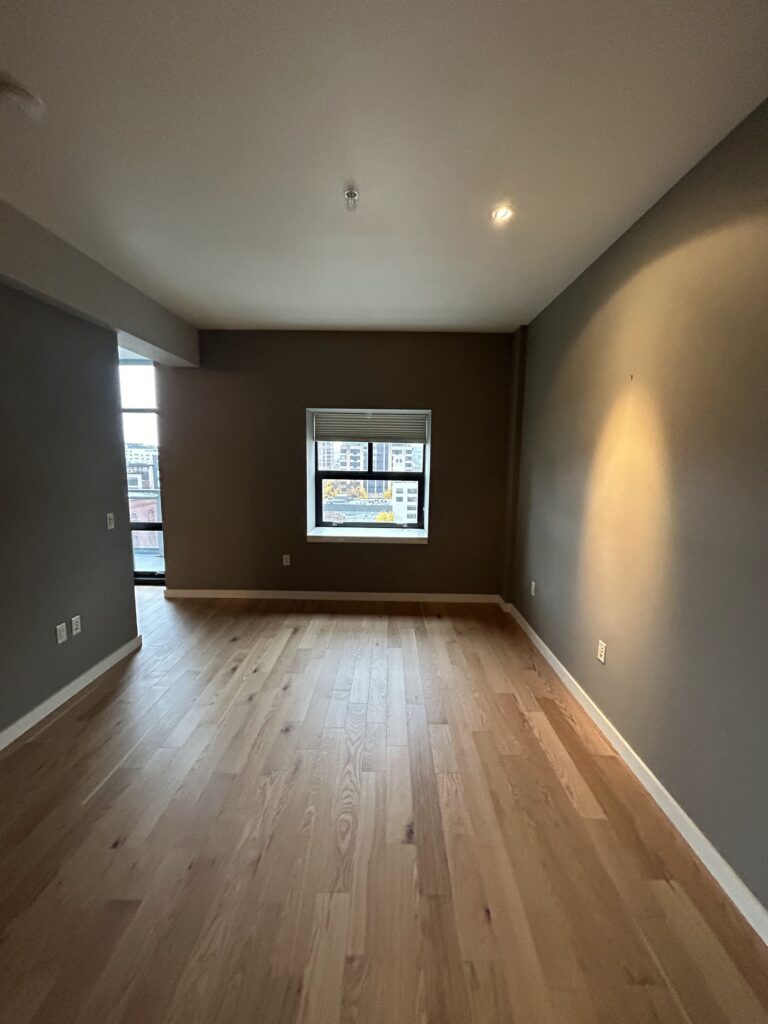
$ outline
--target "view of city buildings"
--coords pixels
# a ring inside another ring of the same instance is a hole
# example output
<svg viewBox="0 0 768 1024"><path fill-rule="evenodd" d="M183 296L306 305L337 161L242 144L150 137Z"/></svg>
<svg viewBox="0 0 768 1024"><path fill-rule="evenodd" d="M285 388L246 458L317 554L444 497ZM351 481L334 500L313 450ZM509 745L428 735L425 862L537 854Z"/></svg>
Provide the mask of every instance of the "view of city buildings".
<svg viewBox="0 0 768 1024"><path fill-rule="evenodd" d="M158 451L155 445L135 443L125 443L126 468L129 497L129 514L132 522L162 522L159 483Z"/></svg>
<svg viewBox="0 0 768 1024"><path fill-rule="evenodd" d="M125 446L126 469L128 488L129 516L132 523L162 523L157 445L126 441ZM162 571L162 565L157 565L163 554L161 531L147 530L134 530L132 534L134 551L134 563L137 571Z"/></svg>
<svg viewBox="0 0 768 1024"><path fill-rule="evenodd" d="M418 481L389 480L388 475L394 473L415 473L423 471L424 445L405 443L373 442L372 447L372 459L371 472L380 473L382 477L362 480L350 479L324 480L322 508L324 522L340 525L344 523L358 524L391 523L402 526L415 525L419 519L418 497L419 493ZM368 462L369 452L367 442L338 441L319 441L317 445L317 470L364 472L369 470Z"/></svg>

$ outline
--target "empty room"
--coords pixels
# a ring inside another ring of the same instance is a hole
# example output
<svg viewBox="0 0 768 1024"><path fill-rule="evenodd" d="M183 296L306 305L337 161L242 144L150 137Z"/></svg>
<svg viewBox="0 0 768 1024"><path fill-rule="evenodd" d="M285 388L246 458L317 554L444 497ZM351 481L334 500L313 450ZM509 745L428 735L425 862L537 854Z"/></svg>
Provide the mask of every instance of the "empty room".
<svg viewBox="0 0 768 1024"><path fill-rule="evenodd" d="M0 1024L768 1024L768 6L764 0L486 0L393 2L0 0Z"/></svg>

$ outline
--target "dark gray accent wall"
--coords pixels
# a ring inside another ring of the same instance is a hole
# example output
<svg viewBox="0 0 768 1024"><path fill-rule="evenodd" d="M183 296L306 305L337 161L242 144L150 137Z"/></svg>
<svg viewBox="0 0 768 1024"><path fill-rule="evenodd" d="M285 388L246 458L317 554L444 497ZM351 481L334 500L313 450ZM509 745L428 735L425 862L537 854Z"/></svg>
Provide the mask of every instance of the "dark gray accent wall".
<svg viewBox="0 0 768 1024"><path fill-rule="evenodd" d="M0 730L8 726L136 635L131 553L118 384L115 334L0 284L0 644L2 667L0 678ZM55 625L80 613L84 632L60 646L56 642ZM116 529L106 530L106 512L116 513Z"/></svg>
<svg viewBox="0 0 768 1024"><path fill-rule="evenodd" d="M522 613L755 894L768 906L768 279L768 104L764 104L733 132L530 325L527 343L516 571L511 597ZM607 664L596 661L597 638L607 641ZM530 596L530 579L537 582L536 598Z"/></svg>
<svg viewBox="0 0 768 1024"><path fill-rule="evenodd" d="M497 593L506 467L508 380L512 342L508 336L451 334L205 331L201 333L201 369L192 370L158 367L160 434L168 582L170 588L338 590L345 591ZM427 408L433 410L429 542L425 545L308 543L306 539L306 408L321 407ZM291 568L281 567L282 553L291 553Z"/></svg>

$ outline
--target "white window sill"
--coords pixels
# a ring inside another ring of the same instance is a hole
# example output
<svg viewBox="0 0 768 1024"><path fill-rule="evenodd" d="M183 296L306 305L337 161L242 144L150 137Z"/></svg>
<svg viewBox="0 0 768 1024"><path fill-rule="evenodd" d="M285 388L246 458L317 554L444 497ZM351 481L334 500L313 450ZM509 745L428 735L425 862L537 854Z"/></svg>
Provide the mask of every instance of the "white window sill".
<svg viewBox="0 0 768 1024"><path fill-rule="evenodd" d="M354 543L427 544L428 540L428 533L426 529L405 528L401 529L395 528L378 530L371 528L334 527L316 527L309 530L307 534L307 542Z"/></svg>

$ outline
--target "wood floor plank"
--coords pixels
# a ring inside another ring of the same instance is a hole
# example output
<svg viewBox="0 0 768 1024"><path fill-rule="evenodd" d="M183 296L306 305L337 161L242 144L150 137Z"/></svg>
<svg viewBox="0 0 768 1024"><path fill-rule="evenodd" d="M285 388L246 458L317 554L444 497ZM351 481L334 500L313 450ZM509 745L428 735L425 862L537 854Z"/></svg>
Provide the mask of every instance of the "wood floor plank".
<svg viewBox="0 0 768 1024"><path fill-rule="evenodd" d="M459 771L449 727L447 724L430 724L429 732L435 772L439 774L444 773L454 773Z"/></svg>
<svg viewBox="0 0 768 1024"><path fill-rule="evenodd" d="M479 605L243 600L166 601L156 587L137 591L144 647L0 757L0 1020L13 1024L503 1024L768 1024L768 953L514 622L497 609Z"/></svg>
<svg viewBox="0 0 768 1024"><path fill-rule="evenodd" d="M422 705L409 705L407 714L412 793L414 814L414 829L419 871L420 891L426 895L451 895L451 886L439 802L439 798L430 742L426 713Z"/></svg>
<svg viewBox="0 0 768 1024"><path fill-rule="evenodd" d="M413 804L410 769L410 762L408 748L404 746L388 746L386 754L387 765L386 774L386 842L391 843L413 843L415 838Z"/></svg>
<svg viewBox="0 0 768 1024"><path fill-rule="evenodd" d="M301 1024L337 1024L341 1010L346 952L349 923L350 900L348 893L319 893L316 899L316 910L311 958L305 973L301 1004L298 1019Z"/></svg>

